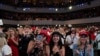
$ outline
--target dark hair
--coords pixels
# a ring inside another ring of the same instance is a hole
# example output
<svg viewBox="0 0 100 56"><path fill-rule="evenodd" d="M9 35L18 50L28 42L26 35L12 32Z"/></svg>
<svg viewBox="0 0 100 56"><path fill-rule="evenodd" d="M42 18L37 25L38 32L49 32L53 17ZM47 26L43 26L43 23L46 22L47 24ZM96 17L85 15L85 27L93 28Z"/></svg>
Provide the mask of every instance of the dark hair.
<svg viewBox="0 0 100 56"><path fill-rule="evenodd" d="M58 35L59 36L59 40L58 45L60 48L61 49L63 45L62 42L61 38L64 36L58 32L53 32L51 36L51 39L49 44L50 48L50 55L52 53L52 49L54 45L53 38L54 35Z"/></svg>
<svg viewBox="0 0 100 56"><path fill-rule="evenodd" d="M7 32L8 30L8 28L4 28L3 31L3 32Z"/></svg>
<svg viewBox="0 0 100 56"><path fill-rule="evenodd" d="M85 34L81 34L80 37L83 38L87 38L89 36Z"/></svg>

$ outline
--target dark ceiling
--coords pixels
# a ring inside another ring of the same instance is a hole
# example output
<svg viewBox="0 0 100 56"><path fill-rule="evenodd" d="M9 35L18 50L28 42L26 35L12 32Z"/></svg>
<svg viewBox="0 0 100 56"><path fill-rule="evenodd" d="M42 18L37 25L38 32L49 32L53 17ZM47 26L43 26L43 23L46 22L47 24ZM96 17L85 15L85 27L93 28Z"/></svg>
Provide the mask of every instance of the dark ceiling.
<svg viewBox="0 0 100 56"><path fill-rule="evenodd" d="M20 7L66 7L72 5L76 5L84 3L90 4L92 3L90 2L94 0L2 0L0 2L6 4L15 6Z"/></svg>

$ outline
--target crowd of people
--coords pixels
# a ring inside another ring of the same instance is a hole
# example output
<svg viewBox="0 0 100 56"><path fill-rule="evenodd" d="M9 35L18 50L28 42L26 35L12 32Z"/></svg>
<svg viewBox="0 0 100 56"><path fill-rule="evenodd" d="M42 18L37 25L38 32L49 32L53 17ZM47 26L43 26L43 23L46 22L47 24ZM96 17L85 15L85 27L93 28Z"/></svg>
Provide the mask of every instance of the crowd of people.
<svg viewBox="0 0 100 56"><path fill-rule="evenodd" d="M71 20L76 19L89 18L96 17L100 16L100 15L99 11L100 13L99 9L100 11L100 7L93 7L95 8L90 8L77 11L74 11L70 13L69 12L63 13L19 13L6 11L0 10L1 14L0 12L0 18L12 20L55 20L59 21L60 19L60 21ZM48 8L48 10L52 10L54 8ZM59 10L59 9L58 8L58 10ZM5 16L4 17L4 15L5 15Z"/></svg>
<svg viewBox="0 0 100 56"><path fill-rule="evenodd" d="M95 1L93 0L80 0L82 1L78 0L74 1L75 0L65 0L67 1L61 0L50 0L52 1L46 0L14 0L6 1L2 0L1 3L14 6L19 7L67 7L71 5L78 5L84 3L88 3L86 4L90 5L92 1Z"/></svg>
<svg viewBox="0 0 100 56"><path fill-rule="evenodd" d="M100 34L99 29L98 27L91 26L93 27L87 28L74 28L58 27L51 27L53 28L47 27L32 27L27 25L27 26L24 27L12 28L11 27L7 29L8 28L0 28L0 56L94 56L94 50L97 49L98 53L97 53L99 56L100 48L100 44L99 46L100 42L99 44L100 41L100 36L99 38ZM94 44L97 43L98 43L98 44L95 48Z"/></svg>

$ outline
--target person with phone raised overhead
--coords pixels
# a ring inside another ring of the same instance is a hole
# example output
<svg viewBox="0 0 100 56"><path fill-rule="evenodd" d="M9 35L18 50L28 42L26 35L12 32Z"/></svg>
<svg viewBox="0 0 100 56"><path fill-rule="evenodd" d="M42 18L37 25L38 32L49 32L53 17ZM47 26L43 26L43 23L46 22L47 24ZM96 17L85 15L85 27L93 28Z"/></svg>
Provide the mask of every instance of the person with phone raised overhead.
<svg viewBox="0 0 100 56"><path fill-rule="evenodd" d="M45 35L42 33L41 33L37 34L37 35L34 39L29 42L27 52L28 56L44 56L44 42L46 39Z"/></svg>

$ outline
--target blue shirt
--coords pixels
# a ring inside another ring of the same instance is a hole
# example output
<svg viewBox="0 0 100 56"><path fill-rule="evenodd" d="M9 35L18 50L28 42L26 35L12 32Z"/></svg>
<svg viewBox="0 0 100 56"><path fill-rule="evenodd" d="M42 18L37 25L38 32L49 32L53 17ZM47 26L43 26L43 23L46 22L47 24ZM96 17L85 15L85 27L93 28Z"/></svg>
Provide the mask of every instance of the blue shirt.
<svg viewBox="0 0 100 56"><path fill-rule="evenodd" d="M88 56L94 56L94 51L92 47L89 51L86 50L88 48L85 48L85 50L84 50L80 50L78 46L79 45L74 45L73 52L73 56L85 56L83 55ZM78 50L79 52L79 54L77 54L75 50Z"/></svg>

